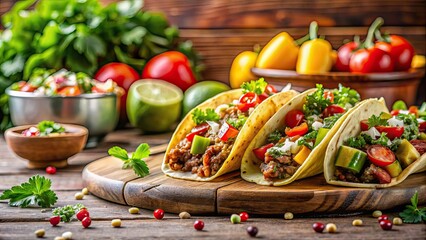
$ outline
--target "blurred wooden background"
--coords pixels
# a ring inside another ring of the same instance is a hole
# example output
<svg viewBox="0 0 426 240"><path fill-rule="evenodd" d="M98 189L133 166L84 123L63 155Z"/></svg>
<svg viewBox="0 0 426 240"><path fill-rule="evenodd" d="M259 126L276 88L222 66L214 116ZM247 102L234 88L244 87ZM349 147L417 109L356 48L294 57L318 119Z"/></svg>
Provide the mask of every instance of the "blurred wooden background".
<svg viewBox="0 0 426 240"><path fill-rule="evenodd" d="M316 20L320 27L319 33L332 43L335 49L342 44L345 39L352 39L354 35L365 35L369 24L377 17L381 15L385 20L384 31L406 37L414 46L418 54L426 54L426 0L394 0L382 1L360 0L337 0L333 1L325 0L231 0L145 0L145 10L160 11L164 12L172 24L177 25L181 30L181 37L192 41L195 47L203 57L206 69L203 75L205 79L228 81L229 68L234 57L243 50L251 50L254 44L265 45L274 35L281 31L287 31L296 38L303 36L307 33L309 24L312 20ZM8 10L15 0L1 0L0 14ZM419 90L420 99L424 99L426 88L423 80L423 84ZM104 5L119 0L101 0Z"/></svg>

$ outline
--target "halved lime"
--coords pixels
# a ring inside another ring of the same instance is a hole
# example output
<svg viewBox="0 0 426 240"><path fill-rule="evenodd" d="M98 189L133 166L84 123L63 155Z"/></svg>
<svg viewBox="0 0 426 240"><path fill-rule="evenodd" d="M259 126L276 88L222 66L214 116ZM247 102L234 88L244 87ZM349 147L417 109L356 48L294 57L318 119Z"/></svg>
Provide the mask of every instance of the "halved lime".
<svg viewBox="0 0 426 240"><path fill-rule="evenodd" d="M170 130L179 118L181 113L183 94L180 88L172 84L165 81L159 80L144 79L133 83L129 90L126 104L128 117L130 122L133 126L137 127L146 132L164 132Z"/></svg>

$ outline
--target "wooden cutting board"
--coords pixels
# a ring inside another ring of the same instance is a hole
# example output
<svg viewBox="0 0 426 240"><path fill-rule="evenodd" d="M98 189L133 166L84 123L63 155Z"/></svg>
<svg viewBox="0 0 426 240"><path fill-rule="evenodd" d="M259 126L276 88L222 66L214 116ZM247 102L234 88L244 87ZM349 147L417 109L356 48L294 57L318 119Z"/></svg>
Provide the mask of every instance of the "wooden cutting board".
<svg viewBox="0 0 426 240"><path fill-rule="evenodd" d="M413 174L401 184L391 188L381 189L348 188L328 185L322 175L298 181L284 187L275 187L261 186L241 180L238 171L223 176L211 182L200 182L181 180L168 177L161 172L162 153L148 158L147 163L151 171L150 175L144 178L138 178L131 169L122 170L122 160L111 157L102 158L87 165L83 171L83 180L91 193L106 200L126 205L150 209L162 208L167 212L176 213L187 211L193 214L231 214L246 211L252 214L270 215L288 212L297 213L347 213L363 211L384 210L402 205L409 204L411 196L417 191L419 192L419 203L426 203L426 173Z"/></svg>

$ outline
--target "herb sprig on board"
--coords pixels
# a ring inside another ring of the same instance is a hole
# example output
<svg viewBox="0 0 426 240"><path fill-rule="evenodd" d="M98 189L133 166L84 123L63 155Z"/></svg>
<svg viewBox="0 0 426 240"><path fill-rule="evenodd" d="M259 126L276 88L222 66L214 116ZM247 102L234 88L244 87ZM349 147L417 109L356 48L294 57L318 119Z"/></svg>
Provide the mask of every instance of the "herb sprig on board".
<svg viewBox="0 0 426 240"><path fill-rule="evenodd" d="M418 208L418 193L416 190L416 192L411 199L411 205L406 205L406 207L404 211L399 214L402 218L405 223L417 223L426 222L426 207L420 208Z"/></svg>
<svg viewBox="0 0 426 240"><path fill-rule="evenodd" d="M134 170L135 174L141 177L145 177L145 176L149 175L150 172L148 167L145 161L143 160L148 157L149 157L150 153L149 145L145 143L141 143L138 147L134 153L129 158L128 152L124 149L120 147L116 146L113 147L108 150L108 154L117 158L121 159L123 162L123 164L122 168L125 169L131 168Z"/></svg>

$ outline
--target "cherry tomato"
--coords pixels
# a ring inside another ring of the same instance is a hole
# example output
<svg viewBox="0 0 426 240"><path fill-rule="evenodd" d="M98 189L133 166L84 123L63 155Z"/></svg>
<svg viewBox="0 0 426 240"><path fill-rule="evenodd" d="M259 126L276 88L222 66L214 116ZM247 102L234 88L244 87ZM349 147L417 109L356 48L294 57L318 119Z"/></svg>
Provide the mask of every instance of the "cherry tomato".
<svg viewBox="0 0 426 240"><path fill-rule="evenodd" d="M389 53L394 63L394 71L405 71L410 69L412 60L415 54L414 47L404 38L400 36L396 35L390 35L390 43L384 42L376 42L375 47L379 48Z"/></svg>
<svg viewBox="0 0 426 240"><path fill-rule="evenodd" d="M274 146L274 144L272 143L268 143L270 144L267 144L263 146L252 150L255 155L258 159L263 161L265 159L265 155L268 149Z"/></svg>
<svg viewBox="0 0 426 240"><path fill-rule="evenodd" d="M239 131L232 126L225 122L220 129L218 133L218 137L223 141L227 141L229 138L233 138L237 136L239 132Z"/></svg>
<svg viewBox="0 0 426 240"><path fill-rule="evenodd" d="M329 91L325 91L324 94L324 98L330 100L331 103L335 102L334 101L334 96L333 92Z"/></svg>
<svg viewBox="0 0 426 240"><path fill-rule="evenodd" d="M419 123L419 131L422 132L426 132L426 121L424 122Z"/></svg>
<svg viewBox="0 0 426 240"><path fill-rule="evenodd" d="M28 84L25 84L20 87L20 91L27 92L34 92L37 88L33 86L32 85L27 83Z"/></svg>
<svg viewBox="0 0 426 240"><path fill-rule="evenodd" d="M362 120L360 123L361 130L364 131L368 131L369 127L368 124L368 120Z"/></svg>
<svg viewBox="0 0 426 240"><path fill-rule="evenodd" d="M256 93L250 92L248 92L246 93L240 97L239 102L239 103L237 106L240 111L245 112L249 110L250 108L254 108L260 101L259 97Z"/></svg>
<svg viewBox="0 0 426 240"><path fill-rule="evenodd" d="M268 84L265 89L264 93L263 93L259 95L258 96L260 100L260 102L263 102L265 99L274 94L278 92L277 91L273 85Z"/></svg>
<svg viewBox="0 0 426 240"><path fill-rule="evenodd" d="M367 148L367 154L370 161L375 165L379 167L384 167L388 165L393 163L395 160L395 156L393 152L388 148L384 146L380 145L372 145Z"/></svg>
<svg viewBox="0 0 426 240"><path fill-rule="evenodd" d="M350 70L349 65L351 56L352 56L354 51L358 48L358 43L354 42L348 42L340 47L338 50L337 57L335 65L336 70L343 72L349 72Z"/></svg>
<svg viewBox="0 0 426 240"><path fill-rule="evenodd" d="M127 93L131 85L136 81L140 79L139 73L135 69L128 65L123 63L116 62L112 62L101 67L96 73L94 78L99 81L106 82L109 78L116 82L118 86L122 87L125 91L124 95L121 96L120 101L120 121L124 123L127 122L126 103Z"/></svg>
<svg viewBox="0 0 426 240"><path fill-rule="evenodd" d="M410 114L414 114L417 118L418 116L418 108L415 106L410 106L408 110Z"/></svg>
<svg viewBox="0 0 426 240"><path fill-rule="evenodd" d="M399 114L400 110L392 110L390 114L393 116L397 116Z"/></svg>
<svg viewBox="0 0 426 240"><path fill-rule="evenodd" d="M386 52L378 48L373 47L369 49L361 49L355 52L352 56L350 60L350 71L356 73L364 73L385 72L389 72L393 71L393 61L390 55Z"/></svg>
<svg viewBox="0 0 426 240"><path fill-rule="evenodd" d="M293 109L295 110L291 110L286 114L285 119L285 123L287 127L293 128L299 125L303 122L304 118L305 120L304 114L301 110Z"/></svg>
<svg viewBox="0 0 426 240"><path fill-rule="evenodd" d="M386 126L376 126L376 128L380 133L385 132L387 137L391 140L401 137L404 132L404 127L400 127Z"/></svg>
<svg viewBox="0 0 426 240"><path fill-rule="evenodd" d="M58 90L58 95L65 96L76 96L81 94L81 91L79 87L77 86L69 86L59 89Z"/></svg>
<svg viewBox="0 0 426 240"><path fill-rule="evenodd" d="M302 136L308 132L308 126L306 122L305 122L300 125L290 129L290 128L287 127L285 130L285 134L289 137L292 137L298 135Z"/></svg>
<svg viewBox="0 0 426 240"><path fill-rule="evenodd" d="M391 182L392 178L388 172L381 168L377 167L375 168L374 168L373 172L372 172L375 178L378 179L380 184L386 184Z"/></svg>
<svg viewBox="0 0 426 240"><path fill-rule="evenodd" d="M345 111L346 110L338 105L334 105L334 104L329 106L324 109L323 113L322 113L324 118L335 115L335 114L344 113Z"/></svg>
<svg viewBox="0 0 426 240"><path fill-rule="evenodd" d="M210 127L209 124L205 123L203 123L198 125L191 130L191 133L187 134L186 139L191 142L192 142L195 135L202 135L207 132L207 131Z"/></svg>
<svg viewBox="0 0 426 240"><path fill-rule="evenodd" d="M157 55L148 61L143 70L142 74L142 78L159 79L172 83L180 88L184 91L194 84L196 83L196 79L191 69L190 63L187 57L183 53L176 51L168 51Z"/></svg>

